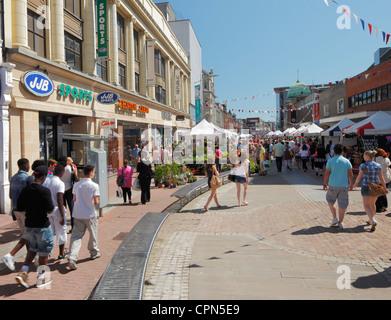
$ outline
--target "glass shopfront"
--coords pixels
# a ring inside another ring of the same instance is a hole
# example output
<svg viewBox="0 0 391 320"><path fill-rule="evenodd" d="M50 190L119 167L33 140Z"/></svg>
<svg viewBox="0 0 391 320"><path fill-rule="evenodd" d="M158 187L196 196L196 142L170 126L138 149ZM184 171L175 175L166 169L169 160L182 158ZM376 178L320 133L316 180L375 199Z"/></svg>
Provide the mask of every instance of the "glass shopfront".
<svg viewBox="0 0 391 320"><path fill-rule="evenodd" d="M40 142L39 146L40 152L40 159L46 162L50 159L57 159L58 155L57 127L58 120L57 116L40 114L39 119L39 130Z"/></svg>

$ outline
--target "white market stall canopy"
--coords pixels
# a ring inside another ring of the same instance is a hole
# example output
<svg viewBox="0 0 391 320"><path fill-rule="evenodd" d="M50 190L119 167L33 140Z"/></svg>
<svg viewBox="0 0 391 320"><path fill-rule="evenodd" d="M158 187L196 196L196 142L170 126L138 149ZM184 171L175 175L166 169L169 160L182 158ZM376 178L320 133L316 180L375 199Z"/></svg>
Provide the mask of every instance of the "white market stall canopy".
<svg viewBox="0 0 391 320"><path fill-rule="evenodd" d="M301 136L301 134L309 127L307 126L301 126L300 128L296 130L291 133L292 136Z"/></svg>
<svg viewBox="0 0 391 320"><path fill-rule="evenodd" d="M190 130L189 131L180 133L180 135L185 136L198 136L205 135L203 136L211 135L215 136L216 135L221 135L225 134L225 133L224 129L219 128L214 125L210 123L204 119L198 124Z"/></svg>
<svg viewBox="0 0 391 320"><path fill-rule="evenodd" d="M286 136L291 136L291 135L295 130L296 132L296 129L292 127L293 128L289 128L283 132L283 135Z"/></svg>
<svg viewBox="0 0 391 320"><path fill-rule="evenodd" d="M321 133L322 136L341 136L344 129L351 126L355 124L354 122L349 119L345 117L344 119L335 125L326 130Z"/></svg>
<svg viewBox="0 0 391 320"><path fill-rule="evenodd" d="M359 135L384 135L391 134L391 115L383 111L379 111L366 119L349 127L344 129L342 132L348 134L355 133Z"/></svg>
<svg viewBox="0 0 391 320"><path fill-rule="evenodd" d="M320 136L321 132L325 130L315 124L312 124L303 132L304 136Z"/></svg>
<svg viewBox="0 0 391 320"><path fill-rule="evenodd" d="M278 131L275 131L273 135L276 136L282 136L283 134L280 130L276 130Z"/></svg>

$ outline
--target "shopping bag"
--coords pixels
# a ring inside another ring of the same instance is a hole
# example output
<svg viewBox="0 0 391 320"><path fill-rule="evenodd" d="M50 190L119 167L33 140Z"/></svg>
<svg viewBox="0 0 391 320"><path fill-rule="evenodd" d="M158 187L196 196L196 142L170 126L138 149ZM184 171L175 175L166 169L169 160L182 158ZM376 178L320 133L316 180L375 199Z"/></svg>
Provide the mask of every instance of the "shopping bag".
<svg viewBox="0 0 391 320"><path fill-rule="evenodd" d="M117 187L116 194L117 197L122 198L123 194L122 189L119 187Z"/></svg>
<svg viewBox="0 0 391 320"><path fill-rule="evenodd" d="M267 161L263 161L264 170L266 171L270 171L270 166L271 168L270 161L266 160Z"/></svg>
<svg viewBox="0 0 391 320"><path fill-rule="evenodd" d="M140 179L136 178L133 184L132 189L132 190L136 190L140 188L140 185L139 180Z"/></svg>

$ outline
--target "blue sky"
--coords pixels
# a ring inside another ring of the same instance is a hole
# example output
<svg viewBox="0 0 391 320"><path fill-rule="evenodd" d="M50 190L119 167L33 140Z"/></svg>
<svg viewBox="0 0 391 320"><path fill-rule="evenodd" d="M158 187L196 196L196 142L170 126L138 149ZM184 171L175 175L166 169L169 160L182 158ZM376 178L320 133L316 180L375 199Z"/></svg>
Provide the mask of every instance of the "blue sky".
<svg viewBox="0 0 391 320"><path fill-rule="evenodd" d="M380 30L377 38L369 33L367 26L364 32L360 22L358 25L352 15L351 30L341 30L337 28L337 20L340 16L337 12L337 5L330 0L328 8L323 0L244 0L240 1L224 0L170 0L171 5L179 18L190 19L202 47L203 67L209 70L211 66L219 77L215 77L215 86L218 103L228 99L228 109L261 110L275 110L276 102L276 95L261 96L249 101L240 100L232 103L232 99L241 98L273 93L275 87L289 86L296 82L299 69L299 80L307 85L333 82L354 76L364 71L374 62L374 52L381 47L385 47ZM381 30L391 34L391 25L390 20L391 0L337 0L338 4L350 6L351 11L368 23L372 24ZM236 113L239 118L260 116L254 113ZM260 115L265 120L273 120L272 114Z"/></svg>

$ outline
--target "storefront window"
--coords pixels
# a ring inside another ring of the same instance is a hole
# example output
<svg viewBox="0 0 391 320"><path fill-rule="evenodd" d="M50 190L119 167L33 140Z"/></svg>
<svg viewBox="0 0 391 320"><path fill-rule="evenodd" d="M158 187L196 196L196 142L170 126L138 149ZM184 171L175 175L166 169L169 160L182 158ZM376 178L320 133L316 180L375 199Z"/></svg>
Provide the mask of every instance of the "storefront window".
<svg viewBox="0 0 391 320"><path fill-rule="evenodd" d="M55 128L54 124L53 117L49 116L40 116L39 119L40 146L40 159L47 161L47 160L51 159L55 159L55 152L56 148L55 143L56 139L55 138L56 133L55 132Z"/></svg>
<svg viewBox="0 0 391 320"><path fill-rule="evenodd" d="M123 139L124 155L124 159L132 160L131 159L131 155L130 151L134 148L136 144L138 145L141 150L143 146L142 143L142 137L144 130L147 130L147 124L133 123L129 123L131 124L124 124L123 127Z"/></svg>

